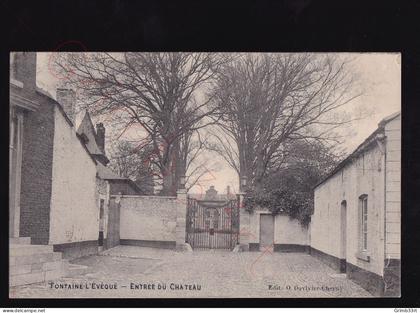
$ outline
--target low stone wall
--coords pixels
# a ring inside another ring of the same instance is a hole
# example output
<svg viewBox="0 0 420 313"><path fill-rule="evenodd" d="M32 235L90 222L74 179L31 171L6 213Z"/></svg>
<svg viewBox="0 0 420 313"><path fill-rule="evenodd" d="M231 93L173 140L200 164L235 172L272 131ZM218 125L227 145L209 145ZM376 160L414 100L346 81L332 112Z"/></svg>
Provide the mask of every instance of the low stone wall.
<svg viewBox="0 0 420 313"><path fill-rule="evenodd" d="M302 252L309 253L309 234L308 227L303 225L296 219L291 218L285 214L278 214L275 218L275 226L274 247L274 251L283 252Z"/></svg>
<svg viewBox="0 0 420 313"><path fill-rule="evenodd" d="M183 219L185 222L186 207L186 203L182 198L178 197L146 196L137 196L123 195L120 200L120 244L145 246L150 247L175 248L177 241L177 233L182 231L181 227L185 227L185 223L179 223L177 219ZM184 236L183 243L185 243L185 229Z"/></svg>

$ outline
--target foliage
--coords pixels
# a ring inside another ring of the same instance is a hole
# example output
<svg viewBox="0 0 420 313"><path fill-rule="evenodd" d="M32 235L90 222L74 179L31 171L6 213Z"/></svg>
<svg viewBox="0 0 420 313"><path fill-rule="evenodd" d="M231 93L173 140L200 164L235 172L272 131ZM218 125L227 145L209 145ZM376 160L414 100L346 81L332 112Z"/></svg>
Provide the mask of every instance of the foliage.
<svg viewBox="0 0 420 313"><path fill-rule="evenodd" d="M311 142L300 141L291 143L290 152L287 158L287 164L277 170L272 172L264 179L260 188L256 188L248 191L245 200L245 206L248 211L253 211L257 206L267 208L275 214L282 212L293 218L298 219L302 225L307 225L310 221L310 216L313 212L313 187L337 164L339 157L324 145L318 142Z"/></svg>

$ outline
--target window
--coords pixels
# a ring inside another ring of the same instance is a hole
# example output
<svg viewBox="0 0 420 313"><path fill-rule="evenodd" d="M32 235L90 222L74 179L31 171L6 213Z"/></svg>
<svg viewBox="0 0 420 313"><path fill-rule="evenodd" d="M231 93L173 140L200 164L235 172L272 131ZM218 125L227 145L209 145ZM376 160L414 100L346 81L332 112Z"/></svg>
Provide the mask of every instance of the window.
<svg viewBox="0 0 420 313"><path fill-rule="evenodd" d="M368 218L368 197L367 195L363 195L359 198L360 210L360 222L361 242L361 250L366 252L367 248L368 226L367 222Z"/></svg>

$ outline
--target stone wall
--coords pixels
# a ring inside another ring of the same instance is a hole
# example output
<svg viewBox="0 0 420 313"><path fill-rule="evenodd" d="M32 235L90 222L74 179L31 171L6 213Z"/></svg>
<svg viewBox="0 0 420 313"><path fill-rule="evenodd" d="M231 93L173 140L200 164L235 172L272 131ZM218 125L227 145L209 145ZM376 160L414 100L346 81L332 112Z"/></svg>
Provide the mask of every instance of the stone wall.
<svg viewBox="0 0 420 313"><path fill-rule="evenodd" d="M97 246L99 223L99 210L97 200L96 169L96 165L86 149L77 136L76 132L61 110L56 105L55 116L54 151L53 156L52 183L51 211L50 216L50 233L49 244L55 245L55 251L64 251L68 249L72 251L69 256L74 255L78 256L93 253L96 245L96 253L97 251ZM67 257L66 253L62 254Z"/></svg>
<svg viewBox="0 0 420 313"><path fill-rule="evenodd" d="M42 96L33 94L34 99L40 104L38 111L34 112L29 112L24 115L24 126L22 148L21 196L20 205L20 237L31 237L32 244L48 244L49 238L50 206L52 179L51 181L52 170L54 127L54 104L50 102Z"/></svg>
<svg viewBox="0 0 420 313"><path fill-rule="evenodd" d="M135 245L171 247L175 246L176 238L177 212L178 207L186 204L181 202L175 197L147 196L136 196L122 195L120 202L120 240L121 244L131 244Z"/></svg>
<svg viewBox="0 0 420 313"><path fill-rule="evenodd" d="M308 252L309 242L309 235L308 226L303 225L296 219L290 218L289 216L280 214L275 216L275 236L274 238L275 250L287 252L300 251Z"/></svg>

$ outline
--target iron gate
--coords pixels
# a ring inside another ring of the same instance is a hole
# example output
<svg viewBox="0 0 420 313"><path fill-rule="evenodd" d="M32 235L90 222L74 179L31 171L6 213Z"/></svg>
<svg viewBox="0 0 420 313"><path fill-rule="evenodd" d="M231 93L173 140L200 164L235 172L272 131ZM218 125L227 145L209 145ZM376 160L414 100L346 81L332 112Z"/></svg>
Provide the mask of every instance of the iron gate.
<svg viewBox="0 0 420 313"><path fill-rule="evenodd" d="M193 249L225 249L232 250L239 242L239 200L219 201L203 201L189 198L188 201L186 227L187 237L187 241Z"/></svg>

